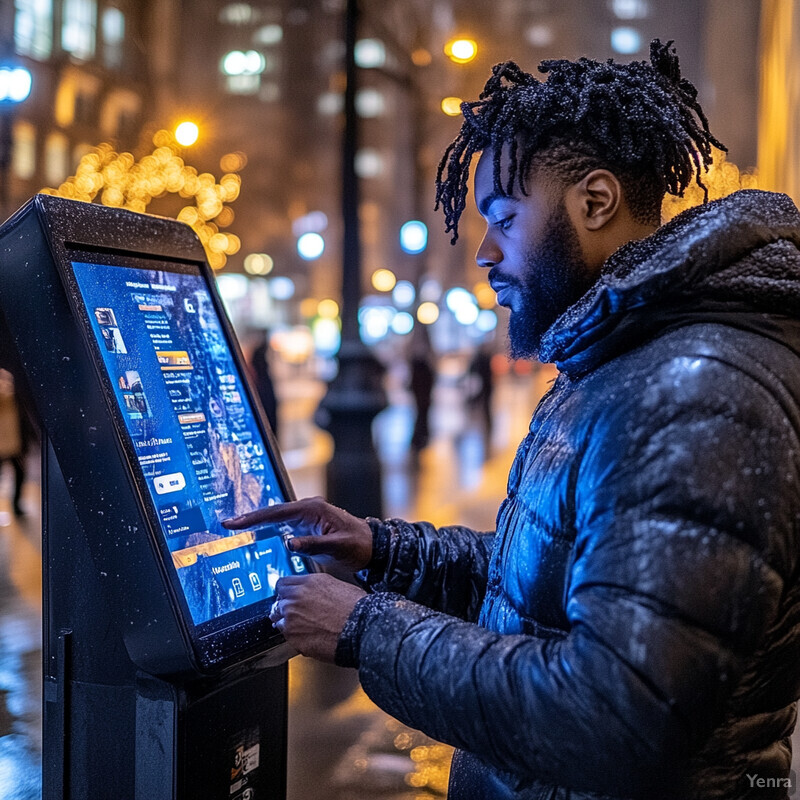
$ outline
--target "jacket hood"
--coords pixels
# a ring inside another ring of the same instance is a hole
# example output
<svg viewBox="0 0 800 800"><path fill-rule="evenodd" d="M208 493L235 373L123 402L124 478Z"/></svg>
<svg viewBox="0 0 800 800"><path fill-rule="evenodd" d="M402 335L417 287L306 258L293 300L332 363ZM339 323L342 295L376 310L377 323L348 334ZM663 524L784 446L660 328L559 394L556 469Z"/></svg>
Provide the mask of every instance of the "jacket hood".
<svg viewBox="0 0 800 800"><path fill-rule="evenodd" d="M571 375L580 375L667 328L699 322L720 322L760 333L782 342L800 354L800 213L788 195L744 189L726 197L683 212L645 239L626 243L607 260L595 285L560 317L546 333L541 346L541 360L555 362L561 371Z"/></svg>

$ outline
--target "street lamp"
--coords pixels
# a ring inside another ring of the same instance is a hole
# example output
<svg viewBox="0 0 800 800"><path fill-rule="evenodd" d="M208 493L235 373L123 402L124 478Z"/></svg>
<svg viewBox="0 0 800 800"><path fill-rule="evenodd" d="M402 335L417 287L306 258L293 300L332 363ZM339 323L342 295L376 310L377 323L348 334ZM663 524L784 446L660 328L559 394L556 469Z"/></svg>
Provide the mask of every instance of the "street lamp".
<svg viewBox="0 0 800 800"><path fill-rule="evenodd" d="M32 77L30 71L23 67L3 64L0 68L0 217L4 218L9 210L9 169L11 161L13 141L13 119L16 107L30 95L32 84Z"/></svg>
<svg viewBox="0 0 800 800"><path fill-rule="evenodd" d="M199 137L199 128L197 124L191 121L183 121L177 125L174 134L176 140L182 147L188 147L196 143Z"/></svg>
<svg viewBox="0 0 800 800"><path fill-rule="evenodd" d="M465 38L457 38L447 42L444 47L444 51L450 60L458 64L466 64L473 60L477 54L477 44L474 40Z"/></svg>
<svg viewBox="0 0 800 800"><path fill-rule="evenodd" d="M342 147L342 180L343 246L341 319L342 325L337 375L331 382L315 416L317 423L331 434L334 441L334 454L326 469L326 494L330 501L347 509L358 516L382 517L381 465L372 439L371 426L373 419L387 404L383 381L383 368L361 339L358 313L361 297L361 249L358 213L359 203L359 185L355 165L359 128L356 109L357 79L356 46L359 11L358 0L347 0L345 8L345 54L346 76L344 111L345 119Z"/></svg>

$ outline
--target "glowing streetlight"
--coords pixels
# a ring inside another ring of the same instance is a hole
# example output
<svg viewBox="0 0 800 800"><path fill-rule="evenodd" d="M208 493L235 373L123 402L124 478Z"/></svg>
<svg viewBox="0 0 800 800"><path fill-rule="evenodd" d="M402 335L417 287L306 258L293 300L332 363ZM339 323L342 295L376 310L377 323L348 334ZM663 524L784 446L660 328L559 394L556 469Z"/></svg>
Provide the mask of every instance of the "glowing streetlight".
<svg viewBox="0 0 800 800"><path fill-rule="evenodd" d="M199 136L199 128L194 122L188 121L183 121L175 128L175 140L182 146L187 147L196 143Z"/></svg>
<svg viewBox="0 0 800 800"><path fill-rule="evenodd" d="M323 254L325 247L325 240L319 233L313 232L302 233L297 240L296 244L298 253L304 260L314 260L318 258Z"/></svg>
<svg viewBox="0 0 800 800"><path fill-rule="evenodd" d="M402 225L400 232L400 244L404 252L411 254L417 254L422 252L426 249L428 236L427 229L424 223L418 220L411 220Z"/></svg>
<svg viewBox="0 0 800 800"><path fill-rule="evenodd" d="M0 101L4 102L17 103L21 102L27 98L31 92L32 82L32 77L30 71L22 67L2 67L0 70Z"/></svg>
<svg viewBox="0 0 800 800"><path fill-rule="evenodd" d="M461 64L465 64L473 60L477 54L477 44L473 39L459 38L447 42L444 48L445 53L454 63Z"/></svg>

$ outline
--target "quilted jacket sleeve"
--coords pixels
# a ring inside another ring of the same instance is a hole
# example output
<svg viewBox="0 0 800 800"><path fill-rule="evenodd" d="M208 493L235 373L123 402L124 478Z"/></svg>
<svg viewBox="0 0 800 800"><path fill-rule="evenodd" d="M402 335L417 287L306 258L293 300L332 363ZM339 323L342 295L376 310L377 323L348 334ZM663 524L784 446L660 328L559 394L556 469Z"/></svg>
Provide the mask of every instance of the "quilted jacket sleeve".
<svg viewBox="0 0 800 800"><path fill-rule="evenodd" d="M451 526L438 529L427 522L410 523L397 519L382 521L368 519L373 532L374 556L370 569L360 575L362 585L375 591L398 593L415 602L465 620L476 621L485 593L488 568L494 534L477 532L462 526Z"/></svg>
<svg viewBox="0 0 800 800"><path fill-rule="evenodd" d="M797 409L788 407L757 379L711 357L668 360L650 379L624 393L594 423L573 473L576 540L565 602L570 629L563 640L502 635L424 608L396 595L367 596L356 605L338 657L359 666L362 685L375 702L394 716L438 739L470 751L497 768L526 778L621 796L647 796L648 788L665 776L674 777L711 732L746 660L762 642L765 630L775 618L785 583L796 570L796 539L800 529L800 475Z"/></svg>

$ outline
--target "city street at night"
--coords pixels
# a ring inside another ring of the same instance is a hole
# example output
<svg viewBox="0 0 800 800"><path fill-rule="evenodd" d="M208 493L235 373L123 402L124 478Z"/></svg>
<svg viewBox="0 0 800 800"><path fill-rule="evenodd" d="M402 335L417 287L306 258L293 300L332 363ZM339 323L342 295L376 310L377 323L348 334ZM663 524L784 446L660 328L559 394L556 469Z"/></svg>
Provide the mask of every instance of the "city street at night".
<svg viewBox="0 0 800 800"><path fill-rule="evenodd" d="M791 800L800 765L800 0L85 0L0 0L0 800Z"/></svg>
<svg viewBox="0 0 800 800"><path fill-rule="evenodd" d="M355 671L324 665L298 655L290 663L288 800L424 800L444 796L451 749L396 721L376 707L360 689ZM498 382L495 398L496 420L488 456L484 453L483 431L465 411L457 378L440 381L432 416L432 443L420 454L418 470L408 446L414 414L409 395L398 382L390 386L391 404L374 425L384 472L385 514L442 525L458 522L483 530L493 529L496 510L504 495L507 472L517 444L526 432L530 411L554 375L548 367L526 376L507 375ZM0 776L2 800L38 800L41 796L41 563L38 461L31 457L24 495L25 517L15 519L7 503L11 471L3 472L0 520ZM313 424L312 416L325 387L316 380L295 377L281 386L281 409L287 464L298 497L324 493L324 467L331 451L330 438ZM794 770L800 769L800 736L795 736Z"/></svg>
<svg viewBox="0 0 800 800"><path fill-rule="evenodd" d="M507 472L517 445L525 433L531 409L553 375L549 368L530 375L506 375L498 384L495 397L496 418L488 458L484 452L483 430L464 408L462 388L457 375L438 383L432 415L432 440L419 456L417 469L409 445L414 413L410 395L393 375L387 382L391 403L374 425L382 463L386 516L425 520L441 525L459 522L485 531L493 528L496 511L504 494ZM374 706L359 687L355 672L297 657L290 663L289 770L289 800L413 800L444 795L450 750L393 720ZM4 470L0 506L0 786L2 800L35 800L41 796L41 563L40 494L36 459L30 458L23 502L25 517L16 518L8 505L11 471ZM330 438L313 424L312 417L325 386L312 378L293 377L280 387L282 427L286 462L298 497L324 493L324 467L331 454Z"/></svg>

